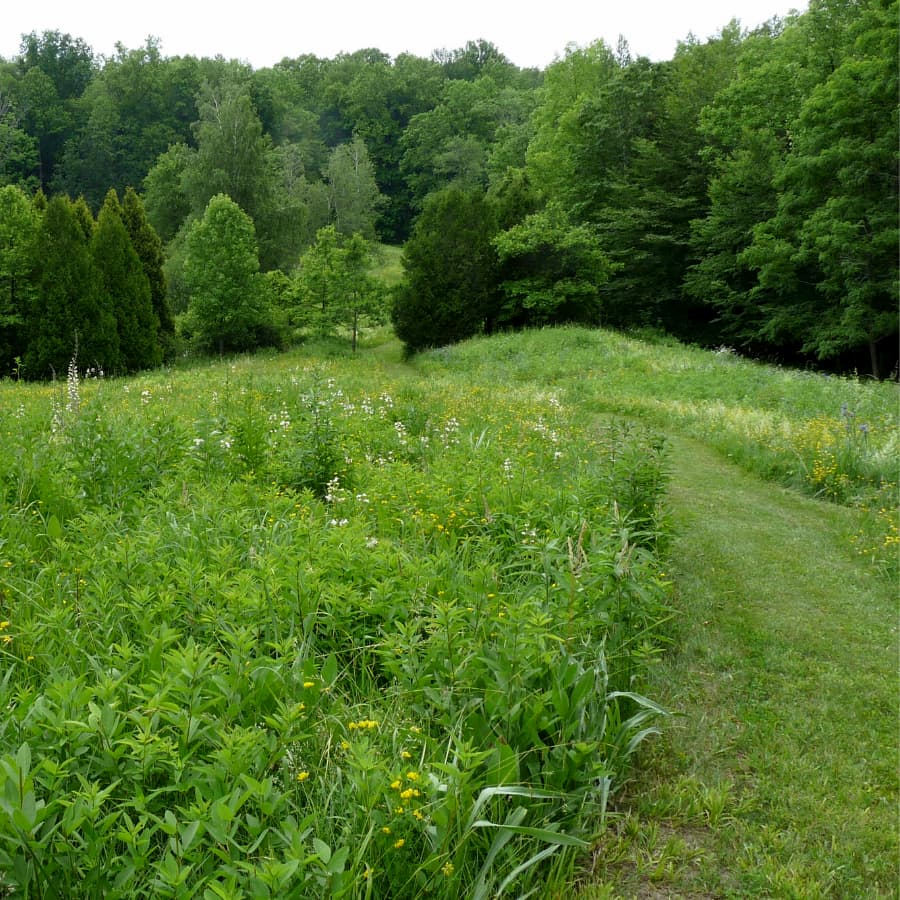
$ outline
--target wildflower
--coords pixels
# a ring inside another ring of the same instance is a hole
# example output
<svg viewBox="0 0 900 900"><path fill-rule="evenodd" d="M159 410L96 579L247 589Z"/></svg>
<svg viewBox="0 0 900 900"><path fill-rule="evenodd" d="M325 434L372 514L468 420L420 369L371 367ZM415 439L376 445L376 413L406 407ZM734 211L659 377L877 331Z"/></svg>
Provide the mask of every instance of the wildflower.
<svg viewBox="0 0 900 900"><path fill-rule="evenodd" d="M398 790L402 787L402 783L399 779L394 781L390 784L391 789Z"/></svg>
<svg viewBox="0 0 900 900"><path fill-rule="evenodd" d="M441 871L445 877L449 877L453 874L454 870L454 866L451 862L447 862L442 866Z"/></svg>
<svg viewBox="0 0 900 900"><path fill-rule="evenodd" d="M393 832L389 826L383 826L381 830L383 834L388 835L389 835Z"/></svg>
<svg viewBox="0 0 900 900"><path fill-rule="evenodd" d="M405 840L401 838L399 838L393 845L395 849L401 849L405 844Z"/></svg>
<svg viewBox="0 0 900 900"><path fill-rule="evenodd" d="M315 686L315 682L311 681L305 681L303 684L303 688L307 688L305 689L311 688Z"/></svg>
<svg viewBox="0 0 900 900"><path fill-rule="evenodd" d="M407 779L414 782L418 780L420 776L417 772L413 771L409 771L406 776Z"/></svg>
<svg viewBox="0 0 900 900"><path fill-rule="evenodd" d="M402 791L400 795L401 799L408 800L413 797L417 797L421 796L421 792L417 789L413 788L409 788L403 791Z"/></svg>
<svg viewBox="0 0 900 900"><path fill-rule="evenodd" d="M402 759L407 760L411 758L412 754L408 751L403 750L400 755Z"/></svg>
<svg viewBox="0 0 900 900"><path fill-rule="evenodd" d="M310 773L304 770L298 773L296 777L298 782L303 782L310 777Z"/></svg>

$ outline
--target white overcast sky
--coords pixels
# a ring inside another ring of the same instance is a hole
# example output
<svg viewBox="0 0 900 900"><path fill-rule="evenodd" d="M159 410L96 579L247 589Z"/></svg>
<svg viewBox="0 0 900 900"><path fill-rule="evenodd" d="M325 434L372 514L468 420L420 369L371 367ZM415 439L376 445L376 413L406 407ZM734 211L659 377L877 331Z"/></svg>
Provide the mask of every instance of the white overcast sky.
<svg viewBox="0 0 900 900"><path fill-rule="evenodd" d="M406 52L428 57L435 48L453 49L479 37L491 41L517 65L545 67L572 42L583 46L601 38L614 47L620 34L627 38L633 55L644 55L656 60L672 58L677 42L691 33L704 40L736 17L747 28L807 6L805 0L596 0L444 0L440 3L411 0L258 0L230 3L205 0L151 0L142 3L125 0L39 0L33 3L10 0L0 16L0 56L9 59L18 53L22 33L56 30L84 39L98 55L111 56L117 41L132 49L143 44L149 34L160 38L163 54L238 58L258 69L308 52L325 58L371 46L394 56Z"/></svg>

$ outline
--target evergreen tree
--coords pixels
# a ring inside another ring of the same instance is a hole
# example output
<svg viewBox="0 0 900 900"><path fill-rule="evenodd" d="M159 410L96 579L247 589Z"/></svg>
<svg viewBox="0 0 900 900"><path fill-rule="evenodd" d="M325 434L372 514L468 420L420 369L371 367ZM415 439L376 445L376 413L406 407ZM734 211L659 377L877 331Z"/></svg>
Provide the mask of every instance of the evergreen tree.
<svg viewBox="0 0 900 900"><path fill-rule="evenodd" d="M133 188L129 187L125 192L122 210L122 219L149 283L152 307L159 323L159 340L165 354L172 346L175 330L174 321L168 299L163 267L164 257L161 240L148 221L140 197Z"/></svg>
<svg viewBox="0 0 900 900"><path fill-rule="evenodd" d="M85 241L90 242L96 227L96 222L89 206L84 197L80 196L72 205L72 210L83 237Z"/></svg>
<svg viewBox="0 0 900 900"><path fill-rule="evenodd" d="M403 342L407 353L458 341L482 332L486 321L494 315L499 304L497 261L491 241L497 230L494 211L482 193L449 188L429 196L404 251L405 276L396 293L391 316L397 335Z"/></svg>
<svg viewBox="0 0 900 900"><path fill-rule="evenodd" d="M76 212L76 206L65 196L57 195L48 202L38 234L39 252L35 260L35 276L37 292L28 322L28 347L24 358L27 377L44 378L65 372L71 359L76 355L80 366L114 371L119 363L118 335L115 315L99 282L91 257L89 240L85 237L83 220Z"/></svg>
<svg viewBox="0 0 900 900"><path fill-rule="evenodd" d="M97 225L91 243L91 254L105 300L115 312L119 342L119 368L128 372L158 366L162 360L162 352L159 340L159 321L152 304L150 283L122 219L122 210L114 189L109 189L99 214Z"/></svg>
<svg viewBox="0 0 900 900"><path fill-rule="evenodd" d="M8 375L14 364L15 358L23 355L25 347L25 325L35 297L32 268L37 249L36 239L40 223L40 218L32 203L18 187L10 185L0 189L0 375Z"/></svg>

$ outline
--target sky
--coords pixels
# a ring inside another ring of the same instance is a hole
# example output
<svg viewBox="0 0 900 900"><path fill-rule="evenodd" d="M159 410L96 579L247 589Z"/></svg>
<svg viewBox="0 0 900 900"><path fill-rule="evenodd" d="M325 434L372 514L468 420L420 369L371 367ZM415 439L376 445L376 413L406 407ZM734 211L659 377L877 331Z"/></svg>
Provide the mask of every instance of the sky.
<svg viewBox="0 0 900 900"><path fill-rule="evenodd" d="M18 53L22 34L53 29L83 39L97 55L111 56L118 41L130 49L142 46L149 35L159 38L163 55L221 56L244 60L256 68L269 67L283 58L310 54L329 58L341 53L374 46L393 57L406 51L425 58L438 48L454 49L480 37L491 42L519 67L545 67L571 43L583 46L602 38L614 48L620 34L627 38L633 56L643 55L655 60L671 59L678 42L691 33L701 40L711 36L735 17L746 27L755 27L773 16L807 8L804 0L546 0L451 0L440 3L405 0L260 0L230 4L200 0L156 0L135 3L105 0L42 0L36 3L6 2L0 36L0 56L8 60Z"/></svg>

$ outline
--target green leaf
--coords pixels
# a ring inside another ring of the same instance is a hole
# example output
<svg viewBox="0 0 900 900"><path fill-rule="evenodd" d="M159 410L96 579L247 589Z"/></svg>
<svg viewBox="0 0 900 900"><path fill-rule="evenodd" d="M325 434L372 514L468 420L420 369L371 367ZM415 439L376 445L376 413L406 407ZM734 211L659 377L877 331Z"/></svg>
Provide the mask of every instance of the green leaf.
<svg viewBox="0 0 900 900"><path fill-rule="evenodd" d="M325 842L315 836L312 840L314 850L323 863L327 866L331 859L332 855L331 848Z"/></svg>
<svg viewBox="0 0 900 900"><path fill-rule="evenodd" d="M55 515L51 515L47 523L47 536L52 540L61 540L63 537L63 529L58 519Z"/></svg>

